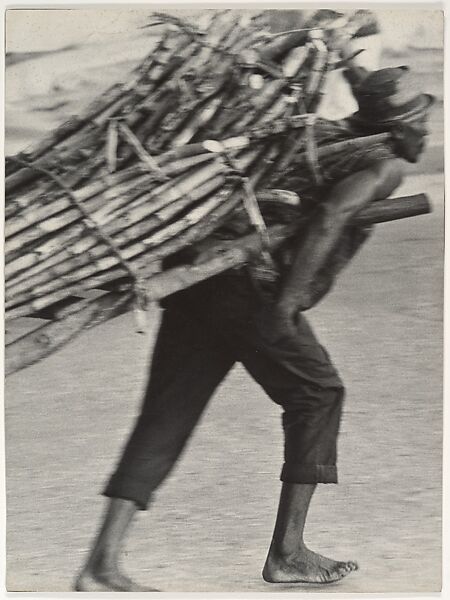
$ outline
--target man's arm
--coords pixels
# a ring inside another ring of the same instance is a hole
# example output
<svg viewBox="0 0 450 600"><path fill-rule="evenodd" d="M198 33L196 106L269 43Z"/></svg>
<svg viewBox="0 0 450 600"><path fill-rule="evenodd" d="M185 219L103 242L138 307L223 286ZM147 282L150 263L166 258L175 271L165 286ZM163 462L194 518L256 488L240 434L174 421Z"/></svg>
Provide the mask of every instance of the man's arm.
<svg viewBox="0 0 450 600"><path fill-rule="evenodd" d="M393 159L378 162L369 168L349 176L335 185L329 192L321 204L318 213L312 220L303 234L293 260L292 266L283 283L276 305L277 312L287 319L294 318L298 312L310 308L314 301L314 281L339 243L353 216L372 201L385 199L398 187L402 180L402 166L400 160Z"/></svg>

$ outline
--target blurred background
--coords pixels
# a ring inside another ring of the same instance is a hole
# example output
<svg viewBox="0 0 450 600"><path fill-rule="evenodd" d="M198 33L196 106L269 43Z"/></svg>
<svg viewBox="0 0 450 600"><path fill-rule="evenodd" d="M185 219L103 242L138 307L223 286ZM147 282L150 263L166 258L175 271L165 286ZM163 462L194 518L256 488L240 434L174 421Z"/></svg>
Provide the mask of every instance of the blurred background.
<svg viewBox="0 0 450 600"><path fill-rule="evenodd" d="M125 80L131 70L151 49L160 28L143 29L139 27L150 20L151 11L147 9L115 9L35 10L8 10L6 20L6 154L12 154L22 149L72 115L77 114L97 95L114 83ZM437 107L432 116L432 145L443 144L443 72L443 12L436 10L376 10L380 34L354 40L355 48L367 48L360 58L361 63L369 68L407 64L411 65L423 89L437 97ZM291 10L269 10L272 30L279 31L302 26L307 11ZM340 102L351 111L356 108L348 91L343 90L344 82L336 83L337 78L332 75L329 87L333 92L324 116L341 119L346 113L336 108L337 84L343 96ZM207 11L171 10L197 20Z"/></svg>
<svg viewBox="0 0 450 600"><path fill-rule="evenodd" d="M340 485L319 487L313 502L305 540L315 550L338 559L357 559L361 570L336 586L315 586L313 591L418 593L439 591L441 575L442 412L443 190L443 12L410 9L376 11L381 34L355 42L367 47L360 60L375 66L411 65L419 87L438 99L430 117L431 133L425 154L395 195L427 192L434 208L430 215L377 226L373 237L343 274L332 293L307 315L348 387L339 446ZM7 582L9 591L70 592L73 578L84 561L103 506L101 490L138 411L159 318L157 305L148 312L148 334L137 336L129 313L87 332L49 358L6 379L5 396L7 479ZM278 499L282 449L280 411L238 365L218 390L177 468L159 491L149 514L141 514L129 540L124 567L138 582L166 591L261 592L308 591L312 588L266 585L260 575L271 535ZM126 78L131 68L151 50L157 30L138 29L150 18L148 9L8 10L6 21L6 154L20 151L84 107L110 85ZM271 11L274 31L301 25L304 16L297 11ZM342 87L338 96L329 93L323 112L350 110L348 95ZM197 11L182 11L198 19Z"/></svg>

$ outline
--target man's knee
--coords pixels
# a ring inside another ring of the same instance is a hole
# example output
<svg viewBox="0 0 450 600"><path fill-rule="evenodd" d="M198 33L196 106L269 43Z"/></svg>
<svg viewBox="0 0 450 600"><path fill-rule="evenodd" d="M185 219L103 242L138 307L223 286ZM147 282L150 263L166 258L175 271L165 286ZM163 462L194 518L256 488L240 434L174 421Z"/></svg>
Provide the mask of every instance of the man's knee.
<svg viewBox="0 0 450 600"><path fill-rule="evenodd" d="M302 454L308 446L310 450L324 444L330 448L335 447L341 419L345 390L343 384L337 384L331 387L308 386L307 391L304 385L297 397L291 398L290 402L285 404L282 419L286 448L291 455Z"/></svg>
<svg viewBox="0 0 450 600"><path fill-rule="evenodd" d="M320 387L310 388L309 393L296 403L291 405L283 414L283 426L285 437L285 463L283 467L281 480L292 483L337 483L337 477L336 463L337 457L337 440L342 412L342 408L344 396L344 385L336 383L333 387Z"/></svg>
<svg viewBox="0 0 450 600"><path fill-rule="evenodd" d="M291 413L305 413L318 415L323 411L327 412L334 406L341 407L345 396L345 386L337 373L333 368L333 372L329 371L326 378L316 378L310 381L301 380L289 390L284 390L280 403L287 416Z"/></svg>
<svg viewBox="0 0 450 600"><path fill-rule="evenodd" d="M332 406L337 406L342 407L343 402L345 397L345 387L343 383L340 379L336 373L335 381L333 385L329 385L322 387L317 385L317 390L319 401L319 406L327 407Z"/></svg>

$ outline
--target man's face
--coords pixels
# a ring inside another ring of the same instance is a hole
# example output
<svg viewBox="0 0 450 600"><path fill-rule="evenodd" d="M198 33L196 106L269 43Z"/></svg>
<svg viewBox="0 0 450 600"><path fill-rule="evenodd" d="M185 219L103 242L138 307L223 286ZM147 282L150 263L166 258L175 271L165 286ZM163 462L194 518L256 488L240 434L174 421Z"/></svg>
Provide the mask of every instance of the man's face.
<svg viewBox="0 0 450 600"><path fill-rule="evenodd" d="M399 130L400 134L398 138L399 150L402 156L408 161L415 164L417 162L425 147L425 137L429 132L427 122L427 115L425 114L416 119L400 125Z"/></svg>

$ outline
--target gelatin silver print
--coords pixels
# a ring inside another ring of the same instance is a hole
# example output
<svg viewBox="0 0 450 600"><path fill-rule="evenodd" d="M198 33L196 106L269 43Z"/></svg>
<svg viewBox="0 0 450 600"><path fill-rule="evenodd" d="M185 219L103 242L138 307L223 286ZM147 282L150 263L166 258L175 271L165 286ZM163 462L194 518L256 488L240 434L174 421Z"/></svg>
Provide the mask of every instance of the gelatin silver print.
<svg viewBox="0 0 450 600"><path fill-rule="evenodd" d="M88 6L70 9L27 8L6 10L5 208L4 283L5 296L6 589L11 592L243 592L428 593L441 591L442 518L444 197L443 12L435 8L332 8L278 9L110 7Z"/></svg>

